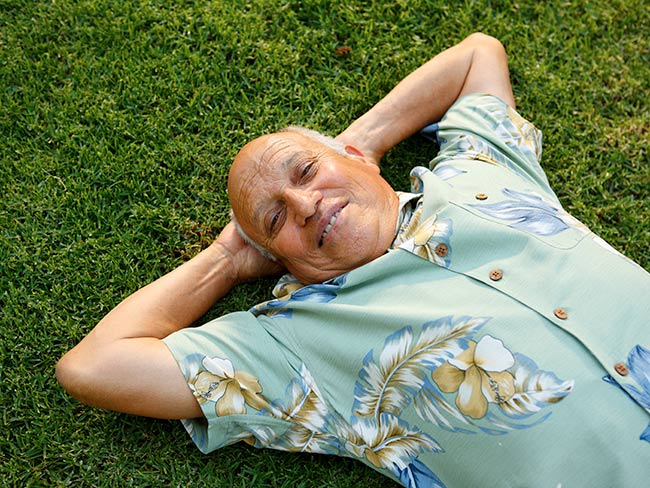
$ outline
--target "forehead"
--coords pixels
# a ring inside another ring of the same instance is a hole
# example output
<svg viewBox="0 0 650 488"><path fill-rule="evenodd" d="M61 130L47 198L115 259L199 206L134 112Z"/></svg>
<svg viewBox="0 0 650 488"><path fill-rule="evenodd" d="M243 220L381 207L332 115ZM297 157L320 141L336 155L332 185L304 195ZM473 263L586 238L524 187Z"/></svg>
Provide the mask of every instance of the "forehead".
<svg viewBox="0 0 650 488"><path fill-rule="evenodd" d="M230 170L228 185L228 191L233 209L240 222L248 217L251 209L263 204L263 198L273 191L274 187L283 184L292 168L305 159L317 157L328 149L323 146L297 133L283 132L263 136L248 143L237 155ZM252 217L257 218L258 214Z"/></svg>
<svg viewBox="0 0 650 488"><path fill-rule="evenodd" d="M311 148L313 151L313 145L309 139L306 139L298 134L288 133L283 133L279 134L273 134L266 137L255 140L246 155L265 170L279 170L286 169L297 158L299 153L307 151Z"/></svg>
<svg viewBox="0 0 650 488"><path fill-rule="evenodd" d="M283 171L303 155L321 150L325 148L314 141L295 133L286 132L267 135L253 140L244 147L235 158L229 176L229 185L235 188L241 183L241 179L249 178L254 174L263 177L266 171Z"/></svg>

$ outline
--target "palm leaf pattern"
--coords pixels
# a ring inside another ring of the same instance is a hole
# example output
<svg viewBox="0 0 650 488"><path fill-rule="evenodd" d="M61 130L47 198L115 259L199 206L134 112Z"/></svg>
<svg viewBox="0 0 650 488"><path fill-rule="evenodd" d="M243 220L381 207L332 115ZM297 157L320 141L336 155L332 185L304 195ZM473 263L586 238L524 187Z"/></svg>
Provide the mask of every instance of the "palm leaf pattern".
<svg viewBox="0 0 650 488"><path fill-rule="evenodd" d="M422 387L414 399L414 406L419 417L447 431L470 434L474 434L476 431L468 429L473 425L454 405L446 401L443 394L432 381L427 378ZM457 425L462 424L462 426Z"/></svg>
<svg viewBox="0 0 650 488"><path fill-rule="evenodd" d="M274 446L289 451L311 452L325 454L340 454L341 448L338 436L330 432L337 429L330 425L330 409L324 401L308 369L302 364L300 371L300 375L292 380L286 389L285 396L271 403L268 410L263 410L258 414L262 415L270 413L274 417L291 422L290 428L279 438L273 439Z"/></svg>
<svg viewBox="0 0 650 488"><path fill-rule="evenodd" d="M499 351L510 355L501 342L487 335L475 343L474 336L491 319L486 317L446 316L423 324L417 332L412 326L406 326L388 336L379 351L370 350L364 359L354 390L351 419L346 420L324 399L307 367L303 363L297 376L290 381L282 397L273 401L249 401L250 395L262 393L256 377L235 369L230 360L194 355L186 357L183 366L188 383L195 384L207 366L210 373L221 381L235 382L246 386L246 405L262 416L268 416L286 421L289 425L282 433L266 424L250 425L248 429L232 436L231 441L243 440L259 447L271 447L285 450L344 455L364 459L376 467L388 470L406 486L412 488L425 486L444 487L443 483L420 459L420 454L444 452L444 447L428 433L404 421L403 412L412 405L415 413L424 421L444 430L460 434L477 434L502 435L511 430L529 428L546 420L550 414L541 412L543 408L562 400L573 389L573 381L561 381L552 373L539 370L534 361L518 353L511 354L512 366L507 370L514 380L514 393L507 401L493 402L482 419L467 418L450 400L450 390L441 391L435 383L435 371L459 366L481 358L481 342L490 346L482 352ZM630 356L629 363L644 390L648 374L648 349L636 348ZM647 393L634 388L628 392L645 400ZM204 432L194 431L193 438L204 443Z"/></svg>
<svg viewBox="0 0 650 488"><path fill-rule="evenodd" d="M479 318L462 317L455 319L448 317L423 324L419 338L415 338L411 327L407 326L390 335L386 340L377 362L373 361L373 350L370 351L364 360L364 366L359 375L359 379L355 386L355 402L353 407L355 414L362 417L377 416L384 411L398 415L422 387L429 371L436 368L448 359L460 353L466 348L467 336L484 325L487 319Z"/></svg>
<svg viewBox="0 0 650 488"><path fill-rule="evenodd" d="M518 353L512 354L496 339L486 336L482 342L493 345L491 351L501 351L510 358L507 373L514 385L512 395L506 400L491 402L489 409L481 419L469 418L455 406L430 378L444 364L447 368L461 364L457 358L462 355L466 357L477 343L470 340L489 319L469 317L446 317L423 324L418 335L411 327L405 327L387 337L382 348L377 354L372 350L365 356L355 389L352 423L363 439L367 447L363 450L347 448L358 456L362 455L376 466L388 468L408 486L443 486L441 481L418 458L420 452L442 452L443 448L433 438L412 434L420 431L415 427L406 425L401 418L402 413L411 403L420 418L442 429L461 434L475 434L502 435L512 430L530 428L546 420L551 413L537 414L545 407L563 399L573 389L573 381L561 381L555 374L538 369L534 361ZM532 416L529 422L521 422Z"/></svg>
<svg viewBox="0 0 650 488"><path fill-rule="evenodd" d="M382 413L377 419L364 419L355 423L355 429L360 435L364 442L364 455L376 467L392 469L394 468L403 469L409 464L411 458L415 457L423 451L442 452L442 448L432 437L416 428L411 427L397 416L386 413Z"/></svg>
<svg viewBox="0 0 650 488"><path fill-rule="evenodd" d="M272 402L270 409L276 417L286 420L290 420L302 425L315 432L323 432L325 425L325 417L327 413L327 408L323 402L311 375L304 365L302 365L299 377L293 379L287 387L284 399Z"/></svg>
<svg viewBox="0 0 650 488"><path fill-rule="evenodd" d="M513 368L515 392L509 400L499 405L502 411L509 416L515 418L527 417L541 410L544 406L558 402L570 393L574 385L573 381L561 381L551 372L538 370L534 361L521 354L514 353L516 362Z"/></svg>

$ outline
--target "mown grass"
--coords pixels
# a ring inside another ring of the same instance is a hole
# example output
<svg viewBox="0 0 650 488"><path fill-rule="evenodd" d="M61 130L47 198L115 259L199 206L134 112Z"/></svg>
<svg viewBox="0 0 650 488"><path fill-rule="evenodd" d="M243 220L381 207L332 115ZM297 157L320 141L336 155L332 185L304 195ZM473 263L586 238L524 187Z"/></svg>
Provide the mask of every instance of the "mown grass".
<svg viewBox="0 0 650 488"><path fill-rule="evenodd" d="M278 453L234 446L204 457L191 444L179 424L125 416L86 407L67 397L54 381L54 362L122 298L195 254L215 237L227 220L226 175L232 156L250 138L290 124L302 124L334 135L371 106L401 78L431 56L478 29L501 39L509 52L513 82L520 110L545 132L544 166L565 207L624 253L650 268L649 152L650 12L643 0L553 1L397 1L238 0L226 1L0 0L0 408L0 486L89 486L380 487L391 483L354 461L319 456ZM429 161L433 147L414 138L387 154L384 173L396 188L406 188L406 168ZM269 281L243 286L214 307L209 316L246 308L267 296ZM348 56L336 56L335 49L344 45L352 48Z"/></svg>

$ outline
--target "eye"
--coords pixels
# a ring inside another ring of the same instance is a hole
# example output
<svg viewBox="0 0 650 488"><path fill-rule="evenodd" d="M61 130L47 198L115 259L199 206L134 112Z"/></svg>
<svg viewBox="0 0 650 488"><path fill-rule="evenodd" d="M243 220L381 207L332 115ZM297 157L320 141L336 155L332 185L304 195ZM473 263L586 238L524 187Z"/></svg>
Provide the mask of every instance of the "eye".
<svg viewBox="0 0 650 488"><path fill-rule="evenodd" d="M283 211L284 210L280 209L271 216L269 224L269 235L273 235L282 227L283 221Z"/></svg>
<svg viewBox="0 0 650 488"><path fill-rule="evenodd" d="M271 221L270 226L271 230L273 230L279 219L279 212L275 214L274 214Z"/></svg>
<svg viewBox="0 0 650 488"><path fill-rule="evenodd" d="M317 172L318 166L317 162L312 160L303 165L300 171L299 180L300 183L304 183L307 182L313 178Z"/></svg>

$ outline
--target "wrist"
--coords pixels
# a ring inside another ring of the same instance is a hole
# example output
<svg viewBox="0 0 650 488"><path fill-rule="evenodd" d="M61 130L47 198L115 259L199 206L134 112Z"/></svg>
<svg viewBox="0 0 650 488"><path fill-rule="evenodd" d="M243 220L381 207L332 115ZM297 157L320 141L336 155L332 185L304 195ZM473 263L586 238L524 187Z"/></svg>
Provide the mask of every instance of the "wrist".
<svg viewBox="0 0 650 488"><path fill-rule="evenodd" d="M393 128L386 122L385 118L391 114L384 114L385 111L379 104L361 117L353 122L348 128L336 137L337 140L354 146L363 152L367 160L379 166L381 159L387 150L391 148L393 144Z"/></svg>
<svg viewBox="0 0 650 488"><path fill-rule="evenodd" d="M217 271L233 286L241 282L239 274L239 268L236 264L235 255L226 245L216 240L205 250L210 253L210 257Z"/></svg>

